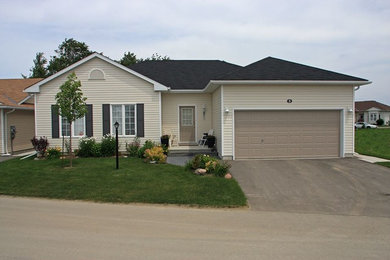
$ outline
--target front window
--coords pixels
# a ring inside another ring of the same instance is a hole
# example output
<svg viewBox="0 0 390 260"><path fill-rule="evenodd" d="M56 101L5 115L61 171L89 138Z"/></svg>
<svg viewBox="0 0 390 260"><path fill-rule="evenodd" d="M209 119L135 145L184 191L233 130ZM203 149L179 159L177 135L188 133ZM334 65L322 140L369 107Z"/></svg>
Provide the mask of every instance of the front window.
<svg viewBox="0 0 390 260"><path fill-rule="evenodd" d="M81 117L83 118L76 119L72 124L72 136L78 137L80 136L84 136L85 134L85 117ZM61 120L61 132L62 136L70 136L70 125L65 117L62 117Z"/></svg>
<svg viewBox="0 0 390 260"><path fill-rule="evenodd" d="M370 121L376 121L377 119L377 114L373 113L371 114L370 115Z"/></svg>
<svg viewBox="0 0 390 260"><path fill-rule="evenodd" d="M115 129L114 125L116 121L120 124L118 130L118 135L123 135L128 136L135 135L135 105L133 104L129 104L125 105L112 105L111 113L112 121L112 134L115 134Z"/></svg>

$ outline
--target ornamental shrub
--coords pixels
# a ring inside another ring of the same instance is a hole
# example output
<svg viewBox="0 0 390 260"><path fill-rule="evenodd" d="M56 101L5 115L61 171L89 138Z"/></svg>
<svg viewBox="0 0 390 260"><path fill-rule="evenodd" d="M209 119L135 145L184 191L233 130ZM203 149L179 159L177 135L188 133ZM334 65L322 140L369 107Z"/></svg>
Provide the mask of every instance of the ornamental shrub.
<svg viewBox="0 0 390 260"><path fill-rule="evenodd" d="M58 159L61 155L61 148L59 147L53 147L55 148L51 148L47 149L47 158L50 159Z"/></svg>
<svg viewBox="0 0 390 260"><path fill-rule="evenodd" d="M382 126L384 124L384 120L381 118L379 118L376 122L377 125Z"/></svg>
<svg viewBox="0 0 390 260"><path fill-rule="evenodd" d="M40 137L38 140L38 138L34 136L31 140L33 147L37 153L43 156L45 153L49 144L49 143L46 137Z"/></svg>
<svg viewBox="0 0 390 260"><path fill-rule="evenodd" d="M167 157L164 153L163 148L160 146L154 146L153 148L145 150L145 155L146 161L155 161L158 163L166 163L166 159Z"/></svg>
<svg viewBox="0 0 390 260"><path fill-rule="evenodd" d="M138 155L138 151L140 148L140 141L138 137L135 137L131 143L129 144L126 143L126 148L127 152L130 157L137 157Z"/></svg>
<svg viewBox="0 0 390 260"><path fill-rule="evenodd" d="M140 149L139 147L138 153L138 157L141 158L145 158L145 151L148 149L150 149L156 146L156 145L153 141L149 140L146 140L144 144Z"/></svg>
<svg viewBox="0 0 390 260"><path fill-rule="evenodd" d="M78 151L77 156L84 157L89 157L93 156L93 154L92 150L96 143L95 139L93 138L81 138L79 142L79 147Z"/></svg>
<svg viewBox="0 0 390 260"><path fill-rule="evenodd" d="M91 151L91 155L94 157L100 157L102 156L101 147L101 143L96 143L92 146Z"/></svg>
<svg viewBox="0 0 390 260"><path fill-rule="evenodd" d="M217 177L224 177L228 172L231 166L230 164L224 161L218 161L211 172L213 174Z"/></svg>
<svg viewBox="0 0 390 260"><path fill-rule="evenodd" d="M105 157L107 157L115 155L116 147L116 142L115 137L114 137L109 134L103 136L101 143L101 155Z"/></svg>
<svg viewBox="0 0 390 260"><path fill-rule="evenodd" d="M195 170L199 168L206 169L206 173L212 174L218 177L224 177L225 175L229 170L231 166L231 165L224 161L218 160L217 158L202 154L197 154L199 155L194 156L192 160L188 161L185 166L186 169Z"/></svg>
<svg viewBox="0 0 390 260"><path fill-rule="evenodd" d="M197 154L191 161L191 168L194 169L200 168L205 169L206 169L206 164L211 161L217 161L217 159L209 155L201 154Z"/></svg>

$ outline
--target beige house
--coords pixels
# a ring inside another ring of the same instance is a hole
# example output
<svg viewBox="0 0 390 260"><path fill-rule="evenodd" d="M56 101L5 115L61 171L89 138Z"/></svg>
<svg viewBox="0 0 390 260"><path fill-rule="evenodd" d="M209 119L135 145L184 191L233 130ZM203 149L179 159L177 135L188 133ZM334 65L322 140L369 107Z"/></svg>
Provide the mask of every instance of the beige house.
<svg viewBox="0 0 390 260"><path fill-rule="evenodd" d="M384 124L389 125L390 125L390 106L384 104L376 101L356 101L355 104L355 121L358 122L367 122L371 124L376 124L376 121L380 118L384 120Z"/></svg>
<svg viewBox="0 0 390 260"><path fill-rule="evenodd" d="M43 79L37 78L39 79L0 79L0 153L3 155L20 152L25 150L32 149L31 140L34 136L35 132L34 127L34 103L33 96L25 92L24 89ZM16 129L15 138L11 139L11 129Z"/></svg>
<svg viewBox="0 0 390 260"><path fill-rule="evenodd" d="M92 136L98 139L105 134L114 134L114 122L120 122L119 132L122 150L126 141L131 142L136 135L143 141L149 139L159 143L162 134L170 134L173 147L196 145L204 133L212 129L217 141L216 146L219 156L226 159L271 158L315 158L352 156L354 149L354 93L355 87L371 83L367 80L269 57L244 67L217 60L184 60L148 61L132 65L129 68L96 53L29 87L26 92L34 95L36 114L36 136L48 136L51 146L61 146L61 136L69 135L69 125L51 109L55 102L54 97L69 73L75 72L82 85L82 91L87 98L88 112L85 118L79 120L73 125L75 137Z"/></svg>

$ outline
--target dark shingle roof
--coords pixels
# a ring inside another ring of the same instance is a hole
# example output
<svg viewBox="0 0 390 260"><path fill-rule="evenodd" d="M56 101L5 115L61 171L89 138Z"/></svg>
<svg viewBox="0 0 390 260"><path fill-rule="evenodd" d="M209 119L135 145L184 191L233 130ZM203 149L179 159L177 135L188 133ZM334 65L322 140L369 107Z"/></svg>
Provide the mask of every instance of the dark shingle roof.
<svg viewBox="0 0 390 260"><path fill-rule="evenodd" d="M334 72L313 67L288 61L271 57L268 57L263 59L230 73L226 74L219 78L225 80L298 80L341 81L368 81L364 79Z"/></svg>
<svg viewBox="0 0 390 260"><path fill-rule="evenodd" d="M309 81L368 81L365 79L338 73L309 66L271 57L268 57L244 67L217 60L178 60L156 61L146 61L129 66L129 68L170 88L176 90L180 89L185 90L199 90L205 88L210 80L286 80Z"/></svg>
<svg viewBox="0 0 390 260"><path fill-rule="evenodd" d="M372 100L370 101L356 101L355 104L355 110L358 111L365 111L369 109L374 107L379 109L383 111L390 111L390 106L384 104L376 101L372 101Z"/></svg>
<svg viewBox="0 0 390 260"><path fill-rule="evenodd" d="M175 90L180 89L188 90L205 88L209 81L238 68L242 67L237 65L217 60L167 60L165 61L146 61L129 66L129 68L168 87Z"/></svg>

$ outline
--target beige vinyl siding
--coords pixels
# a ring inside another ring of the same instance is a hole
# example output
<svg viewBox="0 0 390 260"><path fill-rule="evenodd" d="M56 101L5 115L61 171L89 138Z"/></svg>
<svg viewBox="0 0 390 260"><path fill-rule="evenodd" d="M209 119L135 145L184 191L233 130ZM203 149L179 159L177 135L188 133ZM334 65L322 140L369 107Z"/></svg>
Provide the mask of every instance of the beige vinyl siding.
<svg viewBox="0 0 390 260"><path fill-rule="evenodd" d="M221 88L219 88L213 92L212 97L212 105L213 109L212 120L212 127L214 130L214 135L216 136L217 148L218 154L221 155L222 151L222 142L221 135L222 137L221 130Z"/></svg>
<svg viewBox="0 0 390 260"><path fill-rule="evenodd" d="M34 111L30 110L15 110L15 111L7 115L7 125L8 129L7 136L8 139L7 144L9 153L11 153L11 147L10 130L10 126L15 126L17 132L14 140L13 141L13 148L14 152L22 151L25 150L32 149L31 139L33 138L35 133L34 128Z"/></svg>
<svg viewBox="0 0 390 260"><path fill-rule="evenodd" d="M144 117L145 137L140 139L143 142L148 139L158 142L160 137L159 98L159 93L154 91L153 85L140 78L97 58L95 58L74 69L74 71L81 82L83 94L87 99L86 104L93 104L93 135L98 141L102 136L102 104L129 104L144 103ZM37 132L39 136L49 136L49 141L51 146L61 146L61 139L51 139L51 105L55 103L55 95L59 90L59 86L65 82L68 74L62 75L40 87L41 93L37 95L37 105L36 103L37 116L36 120L37 124ZM94 69L99 69L103 71L105 76L105 80L95 80L89 79L89 72ZM120 137L120 150L125 150L125 141L129 142L133 140L133 137ZM74 137L74 148L78 147L78 139Z"/></svg>
<svg viewBox="0 0 390 260"><path fill-rule="evenodd" d="M316 110L327 109L344 109L344 136L342 136L344 143L342 144L346 156L353 154L353 113L347 111L353 108L353 86L254 86L256 85L248 86L231 85L223 87L223 106L229 108L230 112L224 115L223 127L224 131L224 140L223 157L228 158L233 156L233 119L234 109L262 109L266 110L279 109L312 109ZM292 99L292 103L287 103L287 99Z"/></svg>
<svg viewBox="0 0 390 260"><path fill-rule="evenodd" d="M178 121L179 117L179 106L183 106L192 105L196 106L196 111L195 115L196 123L196 141L199 140L204 132L208 132L212 127L211 121L213 113L212 100L210 93L203 94L177 93L162 93L162 128L163 134L169 134L173 135L173 144L176 145L178 144L179 136L179 125ZM203 118L203 108L204 104L206 107L206 112Z"/></svg>

